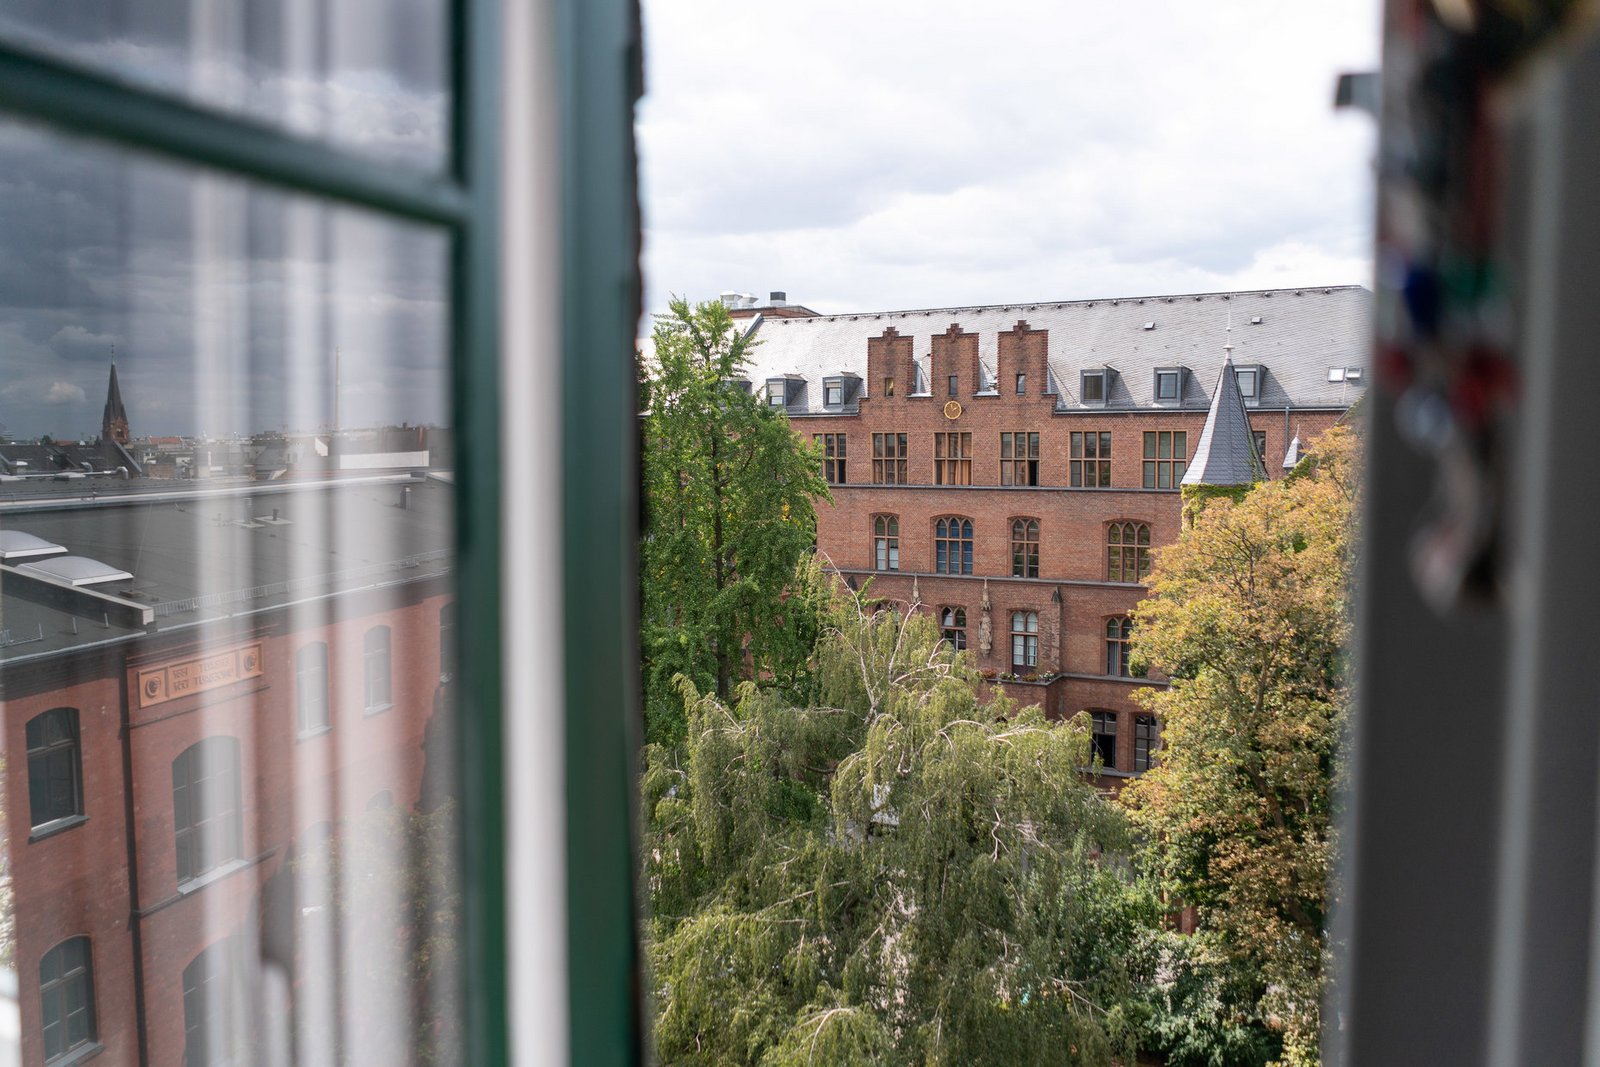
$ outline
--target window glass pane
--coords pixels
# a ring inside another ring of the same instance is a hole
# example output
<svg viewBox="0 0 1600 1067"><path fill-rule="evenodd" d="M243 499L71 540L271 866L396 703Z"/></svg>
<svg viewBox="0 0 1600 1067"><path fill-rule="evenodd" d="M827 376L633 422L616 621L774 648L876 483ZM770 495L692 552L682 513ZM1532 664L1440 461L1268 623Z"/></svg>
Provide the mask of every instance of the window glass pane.
<svg viewBox="0 0 1600 1067"><path fill-rule="evenodd" d="M0 7L0 38L91 67L106 75L365 154L433 171L444 168L451 140L448 4L439 0L250 0L246 3L176 3L153 0L105 0L96 4L55 0L11 0Z"/></svg>
<svg viewBox="0 0 1600 1067"><path fill-rule="evenodd" d="M450 242L447 233L1 122L0 369L8 393L0 465L7 477L4 527L63 546L99 579L45 602L9 572L0 594L9 641L0 645L0 685L7 721L36 751L7 753L17 802L87 817L33 840L9 834L13 940L26 1042L67 1055L93 1035L105 1063L253 1062L240 1043L291 1051L294 1062L343 1063L353 1033L370 1063L460 1062L455 698L449 625L455 596L454 446L450 424ZM239 949L209 962L187 983L184 970L212 946L233 938ZM52 965L58 986L35 990L46 952L79 937ZM317 731L300 735L302 680ZM217 988L248 990L249 1026L234 994L212 996ZM365 715L369 692L394 705L382 715ZM385 791L394 804L369 811L368 799ZM94 875L62 880L63 864Z"/></svg>

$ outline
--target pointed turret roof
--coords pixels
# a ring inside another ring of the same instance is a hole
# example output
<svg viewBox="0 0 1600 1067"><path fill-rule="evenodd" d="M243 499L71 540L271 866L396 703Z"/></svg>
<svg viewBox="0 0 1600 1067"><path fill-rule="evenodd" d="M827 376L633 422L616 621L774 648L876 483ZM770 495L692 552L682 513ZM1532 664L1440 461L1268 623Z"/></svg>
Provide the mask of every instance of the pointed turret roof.
<svg viewBox="0 0 1600 1067"><path fill-rule="evenodd" d="M121 396L115 363L113 359L110 369L108 391L103 416L102 426L109 426L116 420L126 425L128 420Z"/></svg>
<svg viewBox="0 0 1600 1067"><path fill-rule="evenodd" d="M1182 481L1183 485L1246 486L1265 480L1265 471L1257 453L1248 414L1236 381L1231 356L1232 345L1228 345L1223 365L1199 442Z"/></svg>

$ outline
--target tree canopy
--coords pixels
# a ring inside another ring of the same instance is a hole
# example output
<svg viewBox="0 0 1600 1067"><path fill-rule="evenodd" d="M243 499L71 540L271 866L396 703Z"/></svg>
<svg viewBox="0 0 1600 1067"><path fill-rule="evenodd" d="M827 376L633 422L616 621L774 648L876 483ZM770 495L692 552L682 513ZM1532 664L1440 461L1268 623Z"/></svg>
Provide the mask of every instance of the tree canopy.
<svg viewBox="0 0 1600 1067"><path fill-rule="evenodd" d="M951 652L926 614L868 609L849 598L817 647L817 703L799 708L769 689L744 685L731 705L683 680L689 727L683 753L652 745L643 790L646 820L645 881L654 904L649 941L657 998L656 1042L663 1063L776 1066L807 1064L1105 1064L1131 1055L1137 1034L1125 1001L1139 981L1140 938L1160 920L1160 907L1110 857L1126 844L1124 818L1095 795L1078 772L1089 760L1087 736L1078 725L1046 721L1036 707L1020 710L1003 697L982 703L966 655Z"/></svg>
<svg viewBox="0 0 1600 1067"><path fill-rule="evenodd" d="M680 674L726 703L739 679L759 677L779 686L799 685L816 636L823 591L798 585L799 564L815 546L815 498L828 496L815 449L793 432L782 409L773 408L736 383L745 375L751 344L719 300L695 306L678 297L654 325L652 357L640 361L645 528L641 543L642 635L648 737L655 740L680 740L686 723L671 680Z"/></svg>
<svg viewBox="0 0 1600 1067"><path fill-rule="evenodd" d="M1257 975L1260 1015L1284 1030L1284 1063L1316 1063L1320 1005L1328 948L1324 931L1335 852L1334 815L1336 760L1347 713L1349 677L1346 655L1359 463L1358 440L1345 428L1336 428L1318 439L1314 452L1290 478L1257 486L1238 500L1215 497L1190 511L1192 524L1177 544L1160 553L1149 583L1152 595L1137 611L1134 654L1170 677L1171 688L1143 690L1137 697L1164 722L1160 764L1123 792L1134 822L1148 834L1153 857L1170 891L1199 910L1202 929L1216 935L1213 944Z"/></svg>

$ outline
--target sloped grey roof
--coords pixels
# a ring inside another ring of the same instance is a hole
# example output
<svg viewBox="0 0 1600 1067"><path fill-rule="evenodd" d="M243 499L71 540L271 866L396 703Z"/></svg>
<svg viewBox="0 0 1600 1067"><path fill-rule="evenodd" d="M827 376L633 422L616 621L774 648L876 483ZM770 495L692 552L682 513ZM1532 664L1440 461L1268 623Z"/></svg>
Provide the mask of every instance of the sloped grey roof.
<svg viewBox="0 0 1600 1067"><path fill-rule="evenodd" d="M1182 481L1186 485L1231 486L1250 485L1265 480L1265 472L1255 447L1251 425L1233 370L1233 365L1226 352L1202 432Z"/></svg>
<svg viewBox="0 0 1600 1067"><path fill-rule="evenodd" d="M1061 410L1118 410L1172 408L1154 401L1154 370L1179 365L1190 369L1180 408L1198 411L1210 403L1202 383L1216 381L1231 320L1235 364L1264 367L1255 409L1290 406L1340 409L1354 403L1362 393L1361 384L1328 380L1330 368L1366 367L1371 294L1359 285L1328 288L1264 290L949 308L763 320L756 329L750 374L753 381L795 373L813 383L839 373L867 374L867 341L893 326L901 335L913 337L913 351L925 378L932 336L944 333L953 322L979 335L979 355L988 382L997 370L998 334L1025 320L1031 328L1047 330L1051 384ZM1083 406L1078 402L1079 370L1108 366L1115 371L1106 405ZM815 393L807 408L790 414L823 414ZM861 394L870 396L875 383L866 381Z"/></svg>

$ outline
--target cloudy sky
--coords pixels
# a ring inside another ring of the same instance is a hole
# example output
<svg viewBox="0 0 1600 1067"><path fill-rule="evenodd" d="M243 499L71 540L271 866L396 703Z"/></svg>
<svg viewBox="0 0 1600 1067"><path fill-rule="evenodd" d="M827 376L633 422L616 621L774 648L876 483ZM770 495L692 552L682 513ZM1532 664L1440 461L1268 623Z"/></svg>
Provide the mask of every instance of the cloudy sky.
<svg viewBox="0 0 1600 1067"><path fill-rule="evenodd" d="M1330 107L1337 73L1377 68L1378 9L1375 0L1147 0L1134 4L1001 0L982 5L931 0L814 0L804 5L697 0L644 0L648 91L639 120L645 222L646 309L660 311L671 293L702 299L730 289L761 294L776 289L819 311L836 312L1282 286L1369 283L1371 121Z"/></svg>
<svg viewBox="0 0 1600 1067"><path fill-rule="evenodd" d="M134 435L319 429L332 424L336 353L342 426L445 421L447 417L447 243L443 234L297 198L0 120L0 423L16 437L97 435L113 350ZM443 0L309 0L284 4L196 5L114 0L88 5L42 0L11 0L0 9L0 34L117 75L257 117L382 158L425 169L441 166L448 141Z"/></svg>

